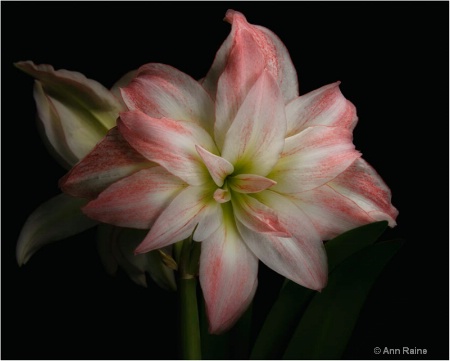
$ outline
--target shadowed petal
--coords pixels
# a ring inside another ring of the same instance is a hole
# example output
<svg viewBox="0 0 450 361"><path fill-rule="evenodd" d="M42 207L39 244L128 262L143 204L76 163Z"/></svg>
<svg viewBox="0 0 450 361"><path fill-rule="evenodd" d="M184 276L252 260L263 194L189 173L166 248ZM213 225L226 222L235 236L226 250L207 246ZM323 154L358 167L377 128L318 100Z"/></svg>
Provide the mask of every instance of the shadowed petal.
<svg viewBox="0 0 450 361"><path fill-rule="evenodd" d="M337 176L350 166L356 158L360 157L360 153L354 149L351 131L343 128L337 127L314 126L286 139L285 147L278 163L268 177L275 180L278 183L271 188L282 193L294 193L303 192L320 186L331 180Z"/></svg>
<svg viewBox="0 0 450 361"><path fill-rule="evenodd" d="M191 235L197 225L196 234L199 233L201 239L210 229L210 224L202 222L205 218L212 219L207 217L211 211L214 212L219 205L213 200L211 192L200 187L189 186L179 193L162 213L156 221L147 236L134 252L138 254L146 252L163 247L187 238Z"/></svg>
<svg viewBox="0 0 450 361"><path fill-rule="evenodd" d="M321 125L328 126L338 126L353 130L356 124L358 119L354 105L343 96L339 88L340 81L322 87L299 97L290 102L286 107L287 129L287 137L292 136L311 126Z"/></svg>
<svg viewBox="0 0 450 361"><path fill-rule="evenodd" d="M122 105L122 107L125 111L128 108L123 99L121 92L121 88L123 88L127 86L133 79L137 74L138 70L132 70L123 75L111 88L111 92L119 101Z"/></svg>
<svg viewBox="0 0 450 361"><path fill-rule="evenodd" d="M271 235L257 233L238 223L238 228L246 244L259 259L275 271L297 283L310 289L321 290L327 284L327 257L320 235L307 215L286 197L271 191L265 191L255 195L260 201L275 210L280 221L291 234L292 238L282 238Z"/></svg>
<svg viewBox="0 0 450 361"><path fill-rule="evenodd" d="M398 214L398 210L391 204L391 191L378 174L365 160L359 158L344 172L327 184L343 196L354 202L376 220L388 220L390 228L396 225L395 220Z"/></svg>
<svg viewBox="0 0 450 361"><path fill-rule="evenodd" d="M178 70L167 65L152 63L143 66L139 68L136 76L127 87L122 89L122 95L125 102L130 110L139 110L154 118L167 118L194 122L212 134L214 122L214 105L212 99L198 82L189 76Z"/></svg>
<svg viewBox="0 0 450 361"><path fill-rule="evenodd" d="M55 70L50 64L35 65L32 61L16 62L16 67L35 78L34 93L39 122L42 130L41 134L44 141L52 154L64 167L69 168L86 155L115 123L117 116L122 107L119 101L104 87L99 83L86 77L81 73L64 70Z"/></svg>
<svg viewBox="0 0 450 361"><path fill-rule="evenodd" d="M162 167L157 166L147 169L143 169L132 175L114 183L105 190L94 200L90 202L83 208L83 212L91 218L101 222L123 227L143 229L149 229L153 224L155 220L172 200L174 196L187 186L182 180L168 172Z"/></svg>
<svg viewBox="0 0 450 361"><path fill-rule="evenodd" d="M277 162L284 145L284 140L286 125L284 106L279 89L272 77L268 72L264 72L250 91L238 112L236 118L226 134L224 145L222 151L222 157L226 159L235 166L235 171L240 173L255 174L263 176L267 175Z"/></svg>
<svg viewBox="0 0 450 361"><path fill-rule="evenodd" d="M234 324L245 311L251 302L257 287L257 278L258 260L245 245L237 230L233 220L228 214L219 229L206 240L202 242L200 261L200 282L205 300L209 324L209 331L214 334L224 332Z"/></svg>
<svg viewBox="0 0 450 361"><path fill-rule="evenodd" d="M152 118L139 111L122 112L117 124L120 131L129 144L145 157L159 164L175 175L179 177L191 185L199 185L205 183L209 178L208 172L196 150L196 145L200 145L204 148L213 152L217 152L215 145L209 134L203 129L197 125L191 122L179 121L166 118L162 119Z"/></svg>
<svg viewBox="0 0 450 361"><path fill-rule="evenodd" d="M84 149L72 150L66 137L60 117L52 99L46 94L40 82L35 80L33 92L37 110L42 138L47 148L55 159L65 168L69 169L80 160L79 155L84 152L88 152L102 136L95 128L93 132L89 132L87 138L82 138L81 144L77 144L77 148L91 148L88 150ZM74 154L76 152L78 156Z"/></svg>
<svg viewBox="0 0 450 361"><path fill-rule="evenodd" d="M173 291L177 289L173 270L169 269L162 261L158 250L139 255L134 255L134 248L146 237L146 231L134 229L121 228L115 227L114 242L113 248L116 258L132 280L139 285L147 287L146 272L150 275L154 282L158 284L161 288Z"/></svg>
<svg viewBox="0 0 450 361"><path fill-rule="evenodd" d="M212 97L216 96L216 113L215 136L218 146L222 147L225 135L248 92L265 69L270 73L280 88L285 103L298 96L298 87L296 71L286 49L277 36L265 28L249 24L241 13L229 9L226 15L225 20L232 24L231 33L218 52L211 68L203 82L203 86L207 89Z"/></svg>
<svg viewBox="0 0 450 361"><path fill-rule="evenodd" d="M69 168L82 158L87 155L101 138L105 136L106 132L114 126L118 115L122 108L120 101L107 89L97 82L87 78L81 73L65 70L55 70L51 65L36 65L30 61L15 63L15 66L35 78L34 94L43 137L55 157L64 167Z"/></svg>
<svg viewBox="0 0 450 361"><path fill-rule="evenodd" d="M154 166L155 164L150 162L134 150L125 140L118 131L117 128L113 128L99 144L80 162L67 174L60 181L60 187L64 192L77 197L90 198L94 198L111 184L141 169Z"/></svg>
<svg viewBox="0 0 450 361"><path fill-rule="evenodd" d="M88 218L81 212L80 207L86 203L86 200L73 198L64 194L60 194L39 206L27 219L20 233L16 249L16 256L19 266L28 262L32 255L43 246L49 243L60 240L79 233L96 225L97 222Z"/></svg>
<svg viewBox="0 0 450 361"><path fill-rule="evenodd" d="M98 82L87 78L82 73L70 71L64 69L56 70L50 65L43 64L37 65L30 61L15 63L15 66L40 81L46 93L52 97L63 103L69 100L69 105L73 105L81 110L89 111L102 126L107 130L113 127L118 114L122 109L121 105L112 93Z"/></svg>

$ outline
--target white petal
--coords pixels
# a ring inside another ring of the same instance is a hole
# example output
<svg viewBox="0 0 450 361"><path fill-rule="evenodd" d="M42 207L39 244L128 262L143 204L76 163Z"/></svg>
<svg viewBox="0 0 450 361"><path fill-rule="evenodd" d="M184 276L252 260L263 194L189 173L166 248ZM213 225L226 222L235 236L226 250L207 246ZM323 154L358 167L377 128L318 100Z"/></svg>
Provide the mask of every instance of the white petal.
<svg viewBox="0 0 450 361"><path fill-rule="evenodd" d="M307 129L296 135L286 139L285 147L279 161L268 177L278 182L270 189L285 193L300 193L320 186L331 180L347 169L361 154L354 149L351 131L340 127L335 127L315 126Z"/></svg>
<svg viewBox="0 0 450 361"><path fill-rule="evenodd" d="M217 186L221 187L224 183L226 176L233 173L234 169L233 165L225 159L214 154L208 151L202 147L198 145L196 145L197 152L203 160L206 167L207 167L210 174Z"/></svg>
<svg viewBox="0 0 450 361"><path fill-rule="evenodd" d="M200 126L212 135L214 120L214 104L211 98L198 82L189 76L178 70L167 65L152 63L140 67L135 77L128 86L122 89L122 95L125 102L130 110L139 110L151 117L156 118L167 118L178 120L190 121Z"/></svg>
<svg viewBox="0 0 450 361"><path fill-rule="evenodd" d="M226 135L221 156L234 165L236 173L256 174L263 176L267 175L277 162L284 145L284 140L286 125L283 100L277 84L268 72L264 72L252 88L242 105Z"/></svg>
<svg viewBox="0 0 450 361"><path fill-rule="evenodd" d="M252 174L240 174L229 178L229 184L232 189L240 193L257 193L271 187L276 184L276 182L268 178Z"/></svg>
<svg viewBox="0 0 450 361"><path fill-rule="evenodd" d="M196 150L196 145L200 145L209 151L217 153L217 149L210 135L203 129L193 122L181 121L165 118L161 119L157 118L152 118L140 111L131 111L122 113L118 122L118 127L121 133L130 145L146 158L159 164L175 175L192 185L199 185L204 183L210 179L208 172L202 160Z"/></svg>
<svg viewBox="0 0 450 361"><path fill-rule="evenodd" d="M356 125L358 118L356 114L356 107L344 97L339 88L340 81L322 87L299 97L293 100L286 106L287 130L287 136L292 136L311 126L321 125L326 126L337 126L346 128L352 130Z"/></svg>
<svg viewBox="0 0 450 361"><path fill-rule="evenodd" d="M257 278L258 260L245 245L237 230L232 216L226 215L218 230L202 243L200 262L200 282L205 300L210 332L215 334L223 332L232 326L246 310L253 298L257 285Z"/></svg>
<svg viewBox="0 0 450 361"><path fill-rule="evenodd" d="M284 276L299 284L312 289L319 290L325 287L327 280L327 262L326 253L320 235L306 214L287 198L272 191L265 191L257 194L257 198L262 202L276 211L281 223L292 234L292 238L282 238L267 234L257 233L238 223L238 228L244 240L255 255L269 267Z"/></svg>
<svg viewBox="0 0 450 361"><path fill-rule="evenodd" d="M282 237L290 237L291 235L280 221L276 213L269 207L263 204L251 196L244 194L233 194L232 199L233 209L236 219L252 230L259 233L266 233Z"/></svg>
<svg viewBox="0 0 450 361"><path fill-rule="evenodd" d="M187 238L191 235L197 225L197 230L198 234L203 236L207 232L202 228L210 228L211 224L204 220L210 213L217 209L218 203L213 199L212 192L202 187L189 186L179 193L159 217L144 240L135 251L137 253L143 253L166 246ZM214 207L212 211L210 207Z"/></svg>

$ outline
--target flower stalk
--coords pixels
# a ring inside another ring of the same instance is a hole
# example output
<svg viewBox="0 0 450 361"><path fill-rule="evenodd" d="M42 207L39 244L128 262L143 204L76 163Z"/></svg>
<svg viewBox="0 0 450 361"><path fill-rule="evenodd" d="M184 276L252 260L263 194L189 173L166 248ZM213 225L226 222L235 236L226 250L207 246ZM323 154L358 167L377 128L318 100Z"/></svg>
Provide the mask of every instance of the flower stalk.
<svg viewBox="0 0 450 361"><path fill-rule="evenodd" d="M192 241L192 237L190 237L182 242L178 265L179 284L178 285L179 289L181 332L180 338L181 342L181 357L188 360L201 359L201 345L197 296L196 292L198 268L200 253L200 243Z"/></svg>

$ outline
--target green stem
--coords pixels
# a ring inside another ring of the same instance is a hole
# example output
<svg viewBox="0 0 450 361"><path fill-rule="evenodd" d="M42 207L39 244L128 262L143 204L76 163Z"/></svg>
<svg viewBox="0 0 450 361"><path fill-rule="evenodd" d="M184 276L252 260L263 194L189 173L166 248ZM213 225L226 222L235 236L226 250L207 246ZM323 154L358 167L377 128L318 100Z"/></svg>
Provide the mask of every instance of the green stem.
<svg viewBox="0 0 450 361"><path fill-rule="evenodd" d="M201 359L201 347L199 325L199 320L197 304L196 285L197 282L195 278L184 279L180 277L179 283L180 305L181 329L181 336L182 358L187 360Z"/></svg>
<svg viewBox="0 0 450 361"><path fill-rule="evenodd" d="M200 246L197 242L193 242L192 237L183 241L179 255L178 271L179 277L180 312L181 326L181 351L183 359L194 360L200 360L202 356L201 353L201 344L199 318L196 289L197 281L196 276L198 272L198 263L200 252Z"/></svg>

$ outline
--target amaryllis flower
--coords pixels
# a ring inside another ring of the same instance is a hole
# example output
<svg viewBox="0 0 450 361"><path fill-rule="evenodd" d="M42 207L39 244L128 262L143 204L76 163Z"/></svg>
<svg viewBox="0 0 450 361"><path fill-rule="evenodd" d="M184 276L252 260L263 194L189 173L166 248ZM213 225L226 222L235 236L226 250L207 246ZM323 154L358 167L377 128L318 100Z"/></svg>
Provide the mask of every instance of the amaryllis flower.
<svg viewBox="0 0 450 361"><path fill-rule="evenodd" d="M271 31L248 23L242 14L229 10L225 19L232 24L231 33L219 50L209 72L200 83L168 65L150 64L142 66L130 84L122 89L122 96L130 111L122 112L115 128L80 162L61 181L62 190L74 196L92 199L82 210L91 218L114 225L151 230L135 251L140 254L172 244L191 236L201 244L200 281L206 303L211 332L218 333L230 327L245 310L253 298L257 285L258 259L282 275L308 288L319 290L326 286L327 278L327 260L322 241L357 226L384 219L394 226L397 212L390 202L390 191L374 170L364 161L352 143L352 131L357 121L355 108L340 92L338 82L299 97L296 72L285 46Z"/></svg>
<svg viewBox="0 0 450 361"><path fill-rule="evenodd" d="M20 69L35 78L34 95L38 116L38 122L42 137L50 152L61 165L69 169L92 150L95 146L115 124L119 112L126 109L119 92L119 87L128 84L136 71L128 72L109 90L95 80L89 79L80 73L66 70L56 70L50 65L36 65L30 60L14 64ZM69 196L65 194L60 194L43 203L29 216L20 233L16 251L18 265L26 264L33 254L43 246L51 242L58 241L96 226L98 222L84 215L80 208L86 204L86 200ZM98 245L99 254L109 274L114 274L119 264L136 284L146 286L146 273L163 288L176 289L173 273L162 261L158 252L152 252L137 258L133 256L133 246L145 237L140 232L109 226L104 226L99 230Z"/></svg>

